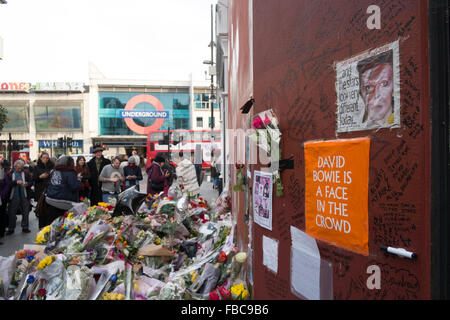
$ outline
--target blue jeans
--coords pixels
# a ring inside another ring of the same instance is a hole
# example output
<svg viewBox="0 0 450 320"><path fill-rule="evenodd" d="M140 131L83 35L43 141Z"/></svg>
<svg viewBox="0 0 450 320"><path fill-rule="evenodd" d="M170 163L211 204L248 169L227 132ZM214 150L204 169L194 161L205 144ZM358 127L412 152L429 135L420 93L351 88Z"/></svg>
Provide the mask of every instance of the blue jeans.
<svg viewBox="0 0 450 320"><path fill-rule="evenodd" d="M102 197L102 201L105 203L108 203L110 199L114 198L116 199L118 198L118 194L115 194L103 193Z"/></svg>

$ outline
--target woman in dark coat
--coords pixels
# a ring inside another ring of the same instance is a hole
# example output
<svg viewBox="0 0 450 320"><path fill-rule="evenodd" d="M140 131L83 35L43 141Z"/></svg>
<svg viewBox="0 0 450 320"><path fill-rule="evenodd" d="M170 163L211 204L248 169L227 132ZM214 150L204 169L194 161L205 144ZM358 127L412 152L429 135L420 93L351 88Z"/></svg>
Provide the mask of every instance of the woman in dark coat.
<svg viewBox="0 0 450 320"><path fill-rule="evenodd" d="M69 156L62 156L55 162L55 168L52 172L50 178L50 183L47 189L46 198L46 202L48 207L47 214L39 216L39 228L41 228L52 223L55 219L63 215L68 210L72 208L79 200L78 194L81 184L81 178L79 180L75 171L74 162L73 158Z"/></svg>
<svg viewBox="0 0 450 320"><path fill-rule="evenodd" d="M167 178L170 174L167 172L163 174L162 167L165 163L165 159L161 156L156 156L153 160L151 165L147 169L148 180L147 183L147 193L152 195L157 194L164 190L164 188L167 184Z"/></svg>
<svg viewBox="0 0 450 320"><path fill-rule="evenodd" d="M37 202L46 189L50 181L50 171L54 168L54 164L49 160L49 155L47 152L43 152L39 158L37 163L33 170L34 194L34 198L36 202Z"/></svg>
<svg viewBox="0 0 450 320"><path fill-rule="evenodd" d="M81 187L79 191L79 197L82 198L89 198L90 192L91 186L90 188L89 180L90 178L88 168L84 156L78 156L77 159L76 163L75 170L79 179L81 179Z"/></svg>

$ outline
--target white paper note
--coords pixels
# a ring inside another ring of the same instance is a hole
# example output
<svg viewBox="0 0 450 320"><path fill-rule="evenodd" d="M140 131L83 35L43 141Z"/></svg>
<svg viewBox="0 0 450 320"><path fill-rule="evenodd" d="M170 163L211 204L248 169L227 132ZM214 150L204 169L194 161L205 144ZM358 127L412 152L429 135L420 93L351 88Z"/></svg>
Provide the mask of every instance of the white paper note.
<svg viewBox="0 0 450 320"><path fill-rule="evenodd" d="M315 239L295 227L291 226L291 236L292 240L291 255L291 291L298 296L299 295L310 300L320 300L320 268L321 264L320 253Z"/></svg>
<svg viewBox="0 0 450 320"><path fill-rule="evenodd" d="M265 236L263 236L263 265L267 266L270 270L276 273L277 273L278 267L278 241Z"/></svg>

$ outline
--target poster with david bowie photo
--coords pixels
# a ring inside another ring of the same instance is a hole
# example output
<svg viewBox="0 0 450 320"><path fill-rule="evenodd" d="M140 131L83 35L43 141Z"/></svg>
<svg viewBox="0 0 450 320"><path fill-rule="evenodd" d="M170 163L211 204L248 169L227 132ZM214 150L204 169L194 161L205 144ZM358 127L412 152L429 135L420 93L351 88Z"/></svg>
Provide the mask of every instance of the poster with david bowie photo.
<svg viewBox="0 0 450 320"><path fill-rule="evenodd" d="M272 204L273 178L272 173L263 172L259 171L254 171L253 198L253 217L255 222L261 226L267 229L272 230Z"/></svg>
<svg viewBox="0 0 450 320"><path fill-rule="evenodd" d="M399 56L399 44L398 40L378 48L368 51L336 64L337 120L337 133L384 128L400 128L400 79Z"/></svg>

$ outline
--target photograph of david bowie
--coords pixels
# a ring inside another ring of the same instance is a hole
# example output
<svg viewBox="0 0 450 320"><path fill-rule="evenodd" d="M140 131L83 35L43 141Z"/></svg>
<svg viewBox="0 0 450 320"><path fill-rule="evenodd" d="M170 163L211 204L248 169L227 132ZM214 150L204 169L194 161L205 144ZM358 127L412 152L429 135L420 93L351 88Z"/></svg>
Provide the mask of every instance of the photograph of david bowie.
<svg viewBox="0 0 450 320"><path fill-rule="evenodd" d="M387 126L395 123L394 111L395 107L394 98L393 50L389 50L375 56L359 61L357 65L357 70L359 74L360 90L360 95L364 104L364 113L362 123L366 123L370 125L376 124L380 126Z"/></svg>

